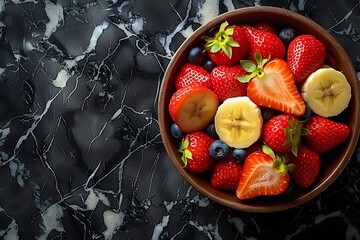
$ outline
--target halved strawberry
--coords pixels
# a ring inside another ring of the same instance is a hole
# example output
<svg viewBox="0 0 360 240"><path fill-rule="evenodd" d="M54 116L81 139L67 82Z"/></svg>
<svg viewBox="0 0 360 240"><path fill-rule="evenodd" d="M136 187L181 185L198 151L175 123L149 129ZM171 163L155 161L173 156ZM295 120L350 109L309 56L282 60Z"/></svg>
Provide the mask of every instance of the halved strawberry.
<svg viewBox="0 0 360 240"><path fill-rule="evenodd" d="M249 43L249 48L248 52L247 59L255 60L254 57L255 52L259 52L264 58L270 57L272 59L277 59L275 58L283 59L286 53L285 47L283 43L278 36L266 31L259 29L254 28L247 25L241 25L248 39Z"/></svg>
<svg viewBox="0 0 360 240"><path fill-rule="evenodd" d="M211 157L209 149L211 144L214 140L214 139L205 133L200 131L196 131L186 135L182 140L179 151L182 155L182 160L184 164L184 167L188 168L191 172L199 174L205 172L211 168L214 163L214 159Z"/></svg>
<svg viewBox="0 0 360 240"><path fill-rule="evenodd" d="M176 89L178 89L194 84L201 86L207 87L207 88L211 89L211 82L209 77L209 73L202 67L194 64L189 63L185 63L181 68L175 80L175 85Z"/></svg>
<svg viewBox="0 0 360 240"><path fill-rule="evenodd" d="M304 34L297 37L289 44L287 54L287 61L294 76L296 82L300 82L305 80L310 74L319 68L323 65L326 57L326 49L324 44L313 36L308 34Z"/></svg>
<svg viewBox="0 0 360 240"><path fill-rule="evenodd" d="M182 131L188 133L194 131L200 130L204 128L210 124L213 120L219 104L218 98L216 94L211 90L205 87L199 86L190 86L185 87L178 90L174 93L170 100L169 109L170 115L174 121Z"/></svg>
<svg viewBox="0 0 360 240"><path fill-rule="evenodd" d="M218 32L212 37L205 36L204 39L206 42L205 47L212 61L218 65L231 65L238 64L240 60L245 56L249 48L249 44L246 36L244 33L243 29L236 25L230 26L226 21L221 24Z"/></svg>
<svg viewBox="0 0 360 240"><path fill-rule="evenodd" d="M302 116L305 112L306 106L296 86L293 75L286 61L280 59L276 59L269 62L269 58L263 60L260 53L256 51L255 57L257 65L251 61L243 60L242 59L241 64L245 70L252 73L246 76L238 77L241 82L246 82L250 81L247 88L247 95L252 101L258 105L271 108L279 111L297 116Z"/></svg>
<svg viewBox="0 0 360 240"><path fill-rule="evenodd" d="M224 101L225 99L235 97L242 96L246 95L247 83L242 83L237 80L237 77L245 75L248 73L239 65L229 66L222 65L216 67L211 71L210 76L211 83L213 87L213 91L218 95L220 101Z"/></svg>
<svg viewBox="0 0 360 240"><path fill-rule="evenodd" d="M286 159L276 155L274 153L270 148L264 146L262 151L257 151L252 153L247 157L243 166L242 173L236 192L237 197L240 199L246 199L253 198L259 196L271 196L280 194L284 192L289 185L290 179L288 172L294 169L294 164L287 164Z"/></svg>

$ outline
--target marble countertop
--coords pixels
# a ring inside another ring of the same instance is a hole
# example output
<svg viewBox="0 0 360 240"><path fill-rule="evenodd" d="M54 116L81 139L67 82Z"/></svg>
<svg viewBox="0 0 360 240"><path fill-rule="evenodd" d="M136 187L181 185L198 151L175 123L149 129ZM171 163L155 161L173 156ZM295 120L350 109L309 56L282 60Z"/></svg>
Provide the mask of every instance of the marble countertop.
<svg viewBox="0 0 360 240"><path fill-rule="evenodd" d="M360 239L360 149L359 144L349 164L339 178L322 194L307 203L290 210L268 214L258 214L235 211L218 205L200 194L183 179L169 160L162 144L157 117L157 99L164 72L177 47L198 27L219 14L233 9L251 6L268 5L286 8L311 18L330 32L346 49L360 77L360 2L356 0L339 1L301 0L272 1L268 0L222 0L194 0L70 1L0 0L0 239L302 239Z"/></svg>

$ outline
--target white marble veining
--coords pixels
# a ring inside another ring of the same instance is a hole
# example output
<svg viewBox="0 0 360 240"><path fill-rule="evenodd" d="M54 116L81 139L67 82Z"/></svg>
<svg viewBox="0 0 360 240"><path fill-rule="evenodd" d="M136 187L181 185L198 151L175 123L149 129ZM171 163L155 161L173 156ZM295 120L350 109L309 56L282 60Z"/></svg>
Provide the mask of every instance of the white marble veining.
<svg viewBox="0 0 360 240"><path fill-rule="evenodd" d="M264 0L245 1L224 0L150 1L142 0L120 1L13 1L0 1L0 51L3 57L0 61L0 183L0 238L5 239L300 239L327 237L350 240L360 239L359 226L359 192L360 147L358 146L349 165L339 179L319 197L308 203L288 211L266 215L238 212L218 205L200 194L186 183L170 162L162 145L157 118L157 99L162 78L167 65L179 45L200 26L225 11L248 6L274 5L298 12L315 20L337 38L349 54L360 80L360 53L358 47L360 28L358 21L360 6L359 1L334 2L294 0L275 2Z"/></svg>

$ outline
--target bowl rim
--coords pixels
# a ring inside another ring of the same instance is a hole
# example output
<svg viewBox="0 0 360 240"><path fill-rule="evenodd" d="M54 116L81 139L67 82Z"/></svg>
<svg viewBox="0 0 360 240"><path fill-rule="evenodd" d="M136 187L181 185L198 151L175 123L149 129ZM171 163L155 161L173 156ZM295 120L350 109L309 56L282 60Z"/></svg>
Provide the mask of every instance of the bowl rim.
<svg viewBox="0 0 360 240"><path fill-rule="evenodd" d="M185 178L187 182L203 195L217 203L236 210L261 213L283 211L300 205L310 200L328 188L339 176L350 160L357 144L359 138L360 128L360 120L355 120L354 126L348 140L350 143L346 148L342 159L331 174L320 184L304 194L290 202L281 202L280 205L270 205L266 203L257 203L257 205L250 205L240 200L237 202L222 198L223 194L212 194L207 190L202 188L198 182L199 178L185 169L174 159L179 153L169 146L174 142L165 134L168 130L164 125L166 112L168 107L165 103L165 93L171 89L169 85L170 77L172 71L178 59L187 45L207 33L211 28L220 24L224 21L240 14L276 14L281 16L282 18L287 17L293 18L294 21L299 20L307 25L311 25L314 31L318 32L329 40L340 53L344 57L343 61L351 62L346 52L334 37L317 23L300 14L287 9L269 6L253 6L249 7L240 8L223 13L198 28L186 39L182 43L173 56L166 68L160 88L158 100L158 116L160 132L165 149L170 159L173 163L180 174ZM360 93L359 95L360 85L358 81L351 81L352 95L352 100L355 105L355 112L351 113L356 116L360 116ZM349 65L351 77L357 80L357 76L353 64ZM214 191L219 191L221 190L211 189Z"/></svg>

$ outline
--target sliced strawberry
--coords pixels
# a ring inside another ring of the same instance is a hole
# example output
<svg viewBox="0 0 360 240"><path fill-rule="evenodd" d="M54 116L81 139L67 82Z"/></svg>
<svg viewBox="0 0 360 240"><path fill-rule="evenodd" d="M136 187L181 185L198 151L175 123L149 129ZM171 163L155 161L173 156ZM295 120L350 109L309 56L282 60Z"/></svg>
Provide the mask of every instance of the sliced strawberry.
<svg viewBox="0 0 360 240"><path fill-rule="evenodd" d="M214 159L210 155L209 148L214 139L205 133L200 131L196 131L186 135L182 141L179 150L182 155L182 160L184 163L184 167L187 167L191 172L199 174L205 172L211 168L214 163Z"/></svg>
<svg viewBox="0 0 360 240"><path fill-rule="evenodd" d="M243 31L243 29L235 25L231 26L225 21L220 27L218 32L212 37L205 36L204 39L206 42L205 47L212 61L218 65L231 65L238 64L240 60L245 56L249 48L249 44L246 36Z"/></svg>
<svg viewBox="0 0 360 240"><path fill-rule="evenodd" d="M272 59L277 59L275 58L283 59L286 53L285 47L283 43L278 36L266 31L254 28L247 25L240 25L246 31L244 31L248 39L249 43L249 48L248 52L247 59L254 60L254 56L255 52L259 52L265 59L269 57Z"/></svg>
<svg viewBox="0 0 360 240"><path fill-rule="evenodd" d="M286 61L279 59L275 59L267 63L268 59L263 60L260 54L256 51L255 55L257 66L251 61L240 61L245 70L253 73L249 75L237 78L242 82L250 81L247 88L247 95L252 101L258 105L271 108L279 111L297 116L302 116L305 112L305 104L296 86L293 75Z"/></svg>
<svg viewBox="0 0 360 240"><path fill-rule="evenodd" d="M289 174L297 185L302 188L306 188L310 186L316 179L318 175L320 169L321 163L320 157L318 153L310 149L304 145L299 147L298 156L290 155L290 162L296 166L294 170Z"/></svg>
<svg viewBox="0 0 360 240"><path fill-rule="evenodd" d="M323 65L326 57L326 49L324 44L313 36L308 34L297 36L289 45L287 53L287 61L293 74L295 78L295 82L299 82L303 81L312 73Z"/></svg>
<svg viewBox="0 0 360 240"><path fill-rule="evenodd" d="M223 66L218 66L213 69L210 74L210 79L213 87L213 91L218 95L220 101L223 101L228 98L240 96L245 96L248 83L242 83L237 80L237 77L245 75L248 73L239 65L231 66L227 66L221 65Z"/></svg>
<svg viewBox="0 0 360 240"><path fill-rule="evenodd" d="M284 192L288 186L290 181L288 170L290 171L294 168L294 164L287 164L286 160L280 157L275 155L270 148L264 147L262 151L258 151L254 152L247 157L244 164L241 177L236 192L237 197L240 199L246 199L253 198L259 196L271 196L280 194Z"/></svg>
<svg viewBox="0 0 360 240"><path fill-rule="evenodd" d="M231 155L230 155L225 159L221 160L216 163L212 173L211 180L211 185L215 187L216 188L224 190L236 190L237 187L239 182L242 170L242 165L238 163L233 159Z"/></svg>
<svg viewBox="0 0 360 240"><path fill-rule="evenodd" d="M207 88L211 89L211 82L209 77L210 75L203 67L193 64L189 63L185 63L181 68L175 80L175 85L176 89L180 89L189 85L195 84L201 86L207 87Z"/></svg>
<svg viewBox="0 0 360 240"><path fill-rule="evenodd" d="M200 130L204 128L210 124L213 120L219 104L218 98L216 94L208 88L199 86L194 86L189 86L185 87L178 90L174 93L170 100L169 109L170 115L174 121L182 131L188 133L194 131Z"/></svg>
<svg viewBox="0 0 360 240"><path fill-rule="evenodd" d="M313 150L319 153L323 153L329 151L337 146L346 140L350 133L350 128L345 124L328 119L317 115L314 115L309 117L309 118L304 124L304 128L308 130L309 134L304 136L304 140L306 145Z"/></svg>

